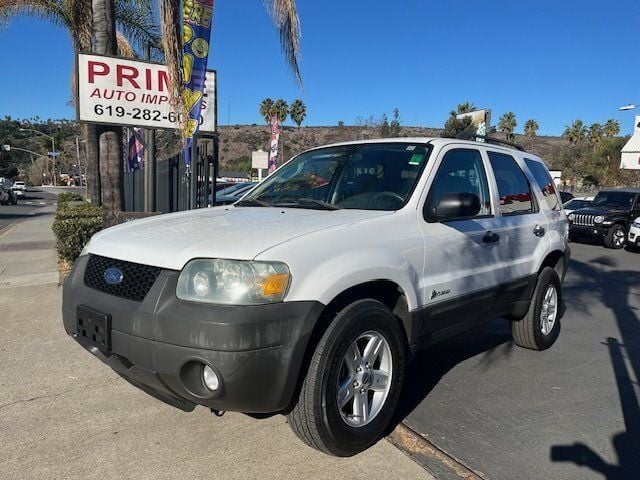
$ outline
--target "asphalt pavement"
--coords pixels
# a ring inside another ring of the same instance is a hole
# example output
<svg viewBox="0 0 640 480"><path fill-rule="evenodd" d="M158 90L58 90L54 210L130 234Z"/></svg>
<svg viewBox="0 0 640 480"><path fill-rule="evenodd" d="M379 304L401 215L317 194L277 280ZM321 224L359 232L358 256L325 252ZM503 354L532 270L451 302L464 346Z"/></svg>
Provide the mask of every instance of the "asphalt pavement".
<svg viewBox="0 0 640 480"><path fill-rule="evenodd" d="M508 321L499 319L419 354L410 368L401 416L409 427L471 469L490 479L640 479L640 311L640 253L605 249L601 246L572 243L572 263L564 285L565 310L559 339L550 350L539 352L519 348L512 343ZM430 466L439 478L455 478L435 464Z"/></svg>
<svg viewBox="0 0 640 480"><path fill-rule="evenodd" d="M0 205L0 232L4 231L11 225L15 223L34 216L44 207L51 205L55 202L56 194L49 189L45 189L34 187L30 187L26 193L24 198L18 198L18 205Z"/></svg>

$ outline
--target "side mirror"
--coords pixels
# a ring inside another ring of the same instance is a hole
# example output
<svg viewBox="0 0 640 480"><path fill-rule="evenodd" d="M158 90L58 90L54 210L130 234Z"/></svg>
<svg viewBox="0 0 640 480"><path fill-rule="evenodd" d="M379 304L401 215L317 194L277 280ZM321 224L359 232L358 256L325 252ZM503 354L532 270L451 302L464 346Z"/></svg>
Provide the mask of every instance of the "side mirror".
<svg viewBox="0 0 640 480"><path fill-rule="evenodd" d="M459 192L457 193L449 193L442 196L437 206L429 208L427 214L427 221L433 222L449 220L459 218L471 217L477 215L480 211L481 206L479 197L475 194L466 192Z"/></svg>

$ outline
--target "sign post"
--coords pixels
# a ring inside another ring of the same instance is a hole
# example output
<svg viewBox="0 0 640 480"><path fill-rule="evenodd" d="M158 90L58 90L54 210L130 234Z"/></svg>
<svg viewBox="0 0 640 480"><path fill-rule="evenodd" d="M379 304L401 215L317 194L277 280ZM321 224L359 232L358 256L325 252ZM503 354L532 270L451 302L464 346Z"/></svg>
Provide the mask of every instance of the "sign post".
<svg viewBox="0 0 640 480"><path fill-rule="evenodd" d="M269 169L269 153L264 151L260 149L260 150L252 152L252 169L258 169L258 181L262 181L262 169Z"/></svg>

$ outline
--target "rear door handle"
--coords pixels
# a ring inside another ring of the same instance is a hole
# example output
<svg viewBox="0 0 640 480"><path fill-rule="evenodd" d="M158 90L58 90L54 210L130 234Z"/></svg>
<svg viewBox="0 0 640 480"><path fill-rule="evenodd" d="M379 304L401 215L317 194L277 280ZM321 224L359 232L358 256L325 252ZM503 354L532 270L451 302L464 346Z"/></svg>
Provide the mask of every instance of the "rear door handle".
<svg viewBox="0 0 640 480"><path fill-rule="evenodd" d="M533 230L534 235L535 235L539 237L543 237L545 234L546 233L545 228L539 225L536 225Z"/></svg>
<svg viewBox="0 0 640 480"><path fill-rule="evenodd" d="M489 231L487 232L486 232L482 239L484 243L494 243L500 240L498 239L500 238L498 234L490 231Z"/></svg>

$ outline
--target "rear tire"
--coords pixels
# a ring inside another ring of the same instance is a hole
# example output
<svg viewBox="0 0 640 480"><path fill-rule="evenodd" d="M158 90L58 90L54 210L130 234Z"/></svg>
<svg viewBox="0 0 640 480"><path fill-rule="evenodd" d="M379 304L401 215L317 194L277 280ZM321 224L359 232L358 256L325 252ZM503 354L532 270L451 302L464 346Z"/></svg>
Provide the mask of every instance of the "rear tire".
<svg viewBox="0 0 640 480"><path fill-rule="evenodd" d="M624 247L626 242L627 234L626 228L622 225L616 224L611 227L604 238L604 247L614 249L619 249Z"/></svg>
<svg viewBox="0 0 640 480"><path fill-rule="evenodd" d="M290 427L297 436L308 445L327 454L344 457L356 454L368 448L380 439L392 419L401 391L405 370L405 335L397 319L386 306L376 300L366 299L354 302L338 313L320 340L313 355L296 404L287 416Z"/></svg>
<svg viewBox="0 0 640 480"><path fill-rule="evenodd" d="M520 320L512 321L512 335L515 343L519 346L534 350L544 350L552 346L557 339L560 332L561 292L561 283L556 271L550 267L546 267L540 272L527 314Z"/></svg>

